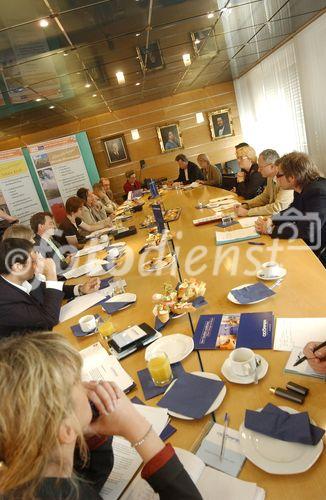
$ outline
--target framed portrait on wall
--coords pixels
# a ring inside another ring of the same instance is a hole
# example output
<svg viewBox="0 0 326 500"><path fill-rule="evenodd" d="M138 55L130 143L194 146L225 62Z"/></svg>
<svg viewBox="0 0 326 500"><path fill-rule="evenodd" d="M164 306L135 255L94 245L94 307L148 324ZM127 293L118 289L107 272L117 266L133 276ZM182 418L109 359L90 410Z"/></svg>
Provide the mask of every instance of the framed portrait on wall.
<svg viewBox="0 0 326 500"><path fill-rule="evenodd" d="M166 153L175 150L183 148L183 145L178 123L162 126L157 126L156 128L161 150L162 153Z"/></svg>
<svg viewBox="0 0 326 500"><path fill-rule="evenodd" d="M217 53L217 45L215 37L215 33L213 28L206 28L192 33L190 33L194 51L197 56L211 56Z"/></svg>
<svg viewBox="0 0 326 500"><path fill-rule="evenodd" d="M137 54L140 65L143 72L144 73L157 70L164 68L164 62L163 57L158 40L150 43L146 50L146 46L140 47L136 47Z"/></svg>
<svg viewBox="0 0 326 500"><path fill-rule="evenodd" d="M116 166L130 161L129 153L127 147L124 135L123 134L119 134L114 136L102 139L107 155L110 166Z"/></svg>
<svg viewBox="0 0 326 500"><path fill-rule="evenodd" d="M222 138L233 135L233 128L232 119L230 115L230 109L224 109L208 113L211 135L213 140Z"/></svg>

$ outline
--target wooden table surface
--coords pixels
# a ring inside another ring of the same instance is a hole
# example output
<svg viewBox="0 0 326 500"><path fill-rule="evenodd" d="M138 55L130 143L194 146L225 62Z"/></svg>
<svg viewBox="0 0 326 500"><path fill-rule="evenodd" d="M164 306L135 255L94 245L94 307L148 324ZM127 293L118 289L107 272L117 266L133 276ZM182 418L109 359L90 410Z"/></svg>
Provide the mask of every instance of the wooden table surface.
<svg viewBox="0 0 326 500"><path fill-rule="evenodd" d="M300 240L292 242L275 240L265 235L258 240L264 242L264 246L252 246L245 242L217 247L215 243L215 231L219 229L213 224L197 227L193 226L192 220L213 213L205 209L195 209L198 202L206 202L211 198L231 193L205 186L186 191L169 191L160 196L166 208L182 207L180 219L169 224L179 265L156 273L143 273L141 265L147 258L146 254L139 255L138 251L144 244L148 230L138 228L140 223L151 210L148 202L142 211L135 213L128 225L134 224L137 228L137 234L126 238L127 252L115 274L127 272L123 277L127 282L127 291L137 293L137 302L126 310L114 314L111 318L117 332L129 325L144 322L154 326L152 294L161 291L164 281L176 284L179 280L194 275L207 283L206 297L208 304L194 313L169 322L163 332L164 336L178 332L191 336L201 314L273 311L276 317L325 317L326 295L326 271L310 249ZM267 375L256 385L240 385L229 382L221 375L221 366L230 353L223 351L195 351L182 362L186 372L198 371L203 367L204 371L216 373L225 381L227 389L226 397L214 416L217 422L222 423L225 412L230 413L230 427L237 429L243 420L246 408L255 409L260 408L269 402L282 406L288 406L301 411L307 410L312 418L322 427L326 428L326 394L324 381L313 378L287 374L283 372L289 353L270 350L258 351L269 363ZM325 450L315 465L307 472L295 475L272 475L264 472L247 460L238 478L254 482L265 489L268 499L298 500L309 497L313 500L326 498ZM230 289L238 285L257 282L256 272L262 262L276 260L287 269L286 277L270 300L250 306L239 306L228 301L227 294ZM197 421L188 421L172 418L171 422L178 430L169 440L173 445L187 449L194 449L212 421L209 416ZM283 387L290 380L308 387L310 392L302 406L272 395L268 387L277 386ZM130 393L130 397L136 396L145 401L136 372L145 367L144 351L139 351L120 362L137 384L137 388ZM97 335L82 340L73 337L70 326L79 322L76 317L55 327L56 331L63 333L77 349L82 349L99 340L106 346L105 342ZM97 305L86 312L97 313L107 320L109 316ZM159 397L145 402L154 406ZM69 283L84 282L82 277Z"/></svg>

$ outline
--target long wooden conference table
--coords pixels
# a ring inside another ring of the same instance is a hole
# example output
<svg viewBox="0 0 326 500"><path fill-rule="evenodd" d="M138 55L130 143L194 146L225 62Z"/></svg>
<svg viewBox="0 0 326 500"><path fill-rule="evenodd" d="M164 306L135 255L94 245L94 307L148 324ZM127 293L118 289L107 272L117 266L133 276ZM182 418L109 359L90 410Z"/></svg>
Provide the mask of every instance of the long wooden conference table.
<svg viewBox="0 0 326 500"><path fill-rule="evenodd" d="M211 210L195 208L199 202L207 203L209 199L231 194L220 189L202 186L191 190L173 190L164 192L160 198L166 208L180 207L182 211L179 219L169 224L173 237L174 250L177 256L178 267L171 268L153 273L144 273L140 265L147 257L138 253L145 242L148 230L138 228L146 215L152 214L150 202L146 202L142 211L134 213L133 217L126 225L136 225L138 233L125 239L130 258L125 257L113 274L121 274L127 283L127 292L137 293L137 302L130 307L111 316L117 332L130 325L145 322L154 326L152 295L161 292L164 282L176 283L192 274L207 284L206 297L208 304L192 313L169 322L163 331L163 336L178 333L192 336L200 314L273 311L275 317L324 317L326 308L326 271L311 250L301 241L272 240L269 236L262 236L259 240L265 245L252 247L246 242L216 247L214 231L219 230L214 223L198 227L193 226L192 219L212 215ZM263 350L262 354L269 364L268 373L258 384L240 385L227 381L221 373L221 367L229 351L193 351L182 363L186 372L203 371L217 374L225 381L227 389L226 397L216 412L199 420L190 421L173 418L171 422L178 431L168 440L175 446L190 450L195 449L207 431L213 419L222 424L225 411L230 415L230 427L238 429L248 408L255 410L270 402L282 406L289 406L300 411L309 411L309 415L322 427L326 428L326 397L325 384L323 380L284 373L283 369L290 353L270 350ZM323 500L326 494L326 459L325 449L317 462L307 472L294 475L274 475L266 473L247 460L239 476L240 479L254 482L265 489L267 499L296 500L300 499ZM276 260L287 269L287 274L274 296L267 301L249 306L234 305L226 297L231 288L246 283L255 283L257 266L269 260ZM309 394L302 406L277 397L268 392L271 386L284 387L290 379L309 388ZM139 351L121 361L122 366L132 377L138 386L129 394L145 401L136 372L145 367L144 351ZM54 330L63 333L79 351L99 340L107 348L105 341L99 335L78 339L73 336L70 327L78 322L77 316L56 326ZM87 314L100 314L105 321L109 317L98 305L87 310ZM160 398L156 397L145 403L154 406ZM83 282L85 278L68 281L73 284ZM216 486L216 499L220 497Z"/></svg>

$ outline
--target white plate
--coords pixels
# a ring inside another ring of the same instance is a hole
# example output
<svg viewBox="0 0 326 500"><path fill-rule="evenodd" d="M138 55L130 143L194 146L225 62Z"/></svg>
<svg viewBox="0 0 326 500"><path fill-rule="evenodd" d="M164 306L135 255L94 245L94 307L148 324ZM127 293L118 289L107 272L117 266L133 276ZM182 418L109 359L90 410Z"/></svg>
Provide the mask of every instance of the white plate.
<svg viewBox="0 0 326 500"><path fill-rule="evenodd" d="M273 280L281 279L282 278L287 274L287 270L284 268L282 268L278 274L270 277L265 276L263 270L260 269L257 273L256 275L259 279L268 281Z"/></svg>
<svg viewBox="0 0 326 500"><path fill-rule="evenodd" d="M122 310L128 307L133 303L136 302L137 297L136 294L130 293L122 293L124 294L119 294L112 297L108 300L107 299L106 303L126 302L130 302L130 304L128 304L119 310Z"/></svg>
<svg viewBox="0 0 326 500"><path fill-rule="evenodd" d="M254 375L242 376L237 375L231 370L230 365L230 361L227 357L222 366L221 371L223 375L228 381L233 382L239 384L250 384L254 382ZM258 380L262 379L266 374L268 369L268 362L261 356L255 353L255 357L261 361L261 364L257 368Z"/></svg>
<svg viewBox="0 0 326 500"><path fill-rule="evenodd" d="M221 404L225 396L226 392L226 387L224 384L224 386L211 406L207 411L205 415L207 415L215 411ZM194 371L196 372L191 372L191 374L218 381L221 381L220 377L219 377L215 374L207 372L200 372ZM173 411L168 410L169 415L178 418L186 420L194 420L193 418L173 412ZM165 393L168 392L175 382L176 380L175 378L167 389Z"/></svg>
<svg viewBox="0 0 326 500"><path fill-rule="evenodd" d="M149 356L158 351L162 351L165 352L169 359L170 363L175 363L180 361L187 357L194 349L194 343L192 337L181 334L171 334L163 337L157 340L147 347L145 353L145 360L148 361Z"/></svg>
<svg viewBox="0 0 326 500"><path fill-rule="evenodd" d="M245 456L259 468L271 474L275 474L284 475L301 473L309 469L316 461L322 452L323 448L323 442L322 440L315 446L296 443L292 443L279 440L245 428L244 421L240 426L239 430L240 434L240 446ZM289 407L278 407L286 411L291 414L298 413L297 411Z"/></svg>
<svg viewBox="0 0 326 500"><path fill-rule="evenodd" d="M249 303L245 304L242 304L236 300L236 298L232 295L231 291L230 291L227 296L228 300L230 300L232 303L237 304L244 306L258 303L266 300L271 298L272 297L267 297L259 300L257 301L253 301ZM241 285L237 287L235 287L231 290L239 290L245 287L253 285L253 283L249 283L247 284Z"/></svg>

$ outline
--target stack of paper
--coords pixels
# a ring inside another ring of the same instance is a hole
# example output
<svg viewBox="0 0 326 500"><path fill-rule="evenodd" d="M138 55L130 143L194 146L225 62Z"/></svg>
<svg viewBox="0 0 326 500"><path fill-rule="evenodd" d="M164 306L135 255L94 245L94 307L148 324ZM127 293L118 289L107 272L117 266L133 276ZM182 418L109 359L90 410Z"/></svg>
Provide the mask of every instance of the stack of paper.
<svg viewBox="0 0 326 500"><path fill-rule="evenodd" d="M97 342L79 352L83 360L82 375L82 380L87 381L94 380L98 381L102 380L115 382L119 386L122 391L128 392L135 386L134 381L122 367L117 358L109 354L99 342Z"/></svg>
<svg viewBox="0 0 326 500"><path fill-rule="evenodd" d="M177 455L200 492L204 500L215 500L218 498L225 500L264 500L265 496L265 491L254 483L252 483L240 480L206 466L202 460L188 451L180 449L176 449ZM160 498L146 482L138 475L121 498L123 500L155 500ZM113 496L104 496L104 500L115 500Z"/></svg>
<svg viewBox="0 0 326 500"><path fill-rule="evenodd" d="M230 231L220 231L215 233L216 239L216 245L222 245L233 242L239 242L256 238L261 237L256 231L254 227L248 227L250 228L241 229Z"/></svg>
<svg viewBox="0 0 326 500"><path fill-rule="evenodd" d="M321 342L325 341L326 335L326 318L278 318L276 324L274 339L274 350L286 351L290 351L295 347L303 348L308 342L312 341Z"/></svg>

